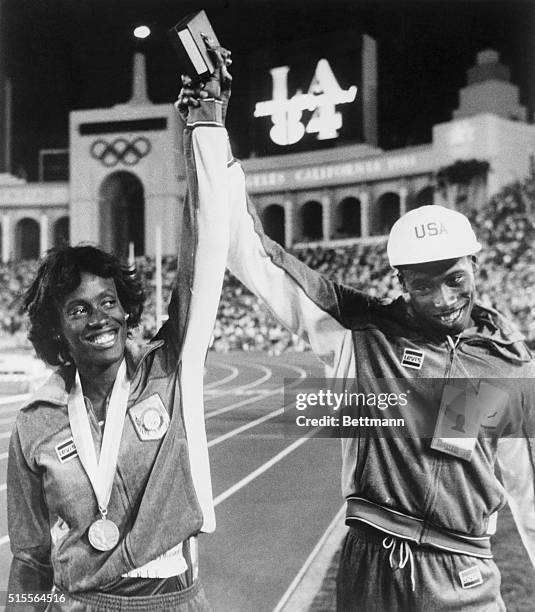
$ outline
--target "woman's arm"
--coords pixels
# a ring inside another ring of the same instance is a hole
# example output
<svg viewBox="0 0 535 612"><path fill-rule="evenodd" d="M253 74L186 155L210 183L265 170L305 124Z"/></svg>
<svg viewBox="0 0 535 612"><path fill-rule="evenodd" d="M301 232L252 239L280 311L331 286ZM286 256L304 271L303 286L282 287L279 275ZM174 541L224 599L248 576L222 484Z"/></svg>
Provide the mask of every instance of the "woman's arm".
<svg viewBox="0 0 535 612"><path fill-rule="evenodd" d="M8 529L13 557L7 589L8 594L25 593L36 591L50 591L53 585L53 575L50 558L50 535L48 513L42 490L41 476L30 468L23 453L16 425L10 440L7 477ZM7 610L11 609L8 601Z"/></svg>
<svg viewBox="0 0 535 612"><path fill-rule="evenodd" d="M187 194L180 216L181 234L180 238L177 279L169 307L169 319L160 332L171 350L173 364L179 366L179 381L182 413L186 433L192 478L199 503L203 513L203 531L208 532L215 530L215 520L204 418L203 399L203 379L205 359L215 321L223 280L229 240L227 194L227 135L223 125L222 104L217 98L219 81L215 82L209 95L187 113L184 137L184 150L187 184Z"/></svg>
<svg viewBox="0 0 535 612"><path fill-rule="evenodd" d="M228 210L228 227L230 238L227 264L230 270L256 295L263 300L276 317L288 328L308 341L316 353L324 362L330 371L339 376L354 376L354 362L350 324L355 317L367 317L373 300L365 294L336 284L309 268L267 237L247 196L244 175L240 164L233 160L231 153L228 158L228 171L225 179L214 171L210 177L218 183L220 188L227 190ZM188 83L183 89L179 101L179 108L195 112L203 103L201 89ZM230 95L230 79L227 78L222 111L223 117ZM201 154L210 152L209 140L199 142Z"/></svg>

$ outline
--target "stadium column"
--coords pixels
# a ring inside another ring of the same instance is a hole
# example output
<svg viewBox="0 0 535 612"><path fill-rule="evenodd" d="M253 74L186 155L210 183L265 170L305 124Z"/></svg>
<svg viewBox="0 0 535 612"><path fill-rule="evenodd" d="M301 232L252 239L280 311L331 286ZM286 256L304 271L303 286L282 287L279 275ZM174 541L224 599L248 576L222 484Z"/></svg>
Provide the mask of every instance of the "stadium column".
<svg viewBox="0 0 535 612"><path fill-rule="evenodd" d="M284 247L288 249L292 247L293 241L293 234L294 212L294 203L290 196L285 197L284 206Z"/></svg>
<svg viewBox="0 0 535 612"><path fill-rule="evenodd" d="M360 202L361 224L361 237L368 237L370 234L370 196L368 191L361 191L358 195Z"/></svg>
<svg viewBox="0 0 535 612"><path fill-rule="evenodd" d="M329 192L324 192L321 198L322 210L322 228L323 240L330 240L331 236L331 198Z"/></svg>
<svg viewBox="0 0 535 612"><path fill-rule="evenodd" d="M1 258L2 256L2 263L6 263L10 260L11 250L11 234L10 229L11 222L9 214L6 213L2 215L1 237L2 243Z"/></svg>
<svg viewBox="0 0 535 612"><path fill-rule="evenodd" d="M40 216L40 254L43 255L48 249L48 232L49 226L48 221L48 217L45 213Z"/></svg>
<svg viewBox="0 0 535 612"><path fill-rule="evenodd" d="M406 186L401 186L399 190L400 205L399 207L400 217L404 215L407 211L407 202L408 190Z"/></svg>

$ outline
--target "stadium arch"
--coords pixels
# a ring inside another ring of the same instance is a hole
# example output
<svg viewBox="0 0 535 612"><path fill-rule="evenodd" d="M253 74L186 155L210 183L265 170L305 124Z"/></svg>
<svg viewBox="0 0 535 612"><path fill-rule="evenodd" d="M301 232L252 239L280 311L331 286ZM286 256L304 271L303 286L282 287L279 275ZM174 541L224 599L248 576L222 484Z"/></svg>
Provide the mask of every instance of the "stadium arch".
<svg viewBox="0 0 535 612"><path fill-rule="evenodd" d="M434 190L433 186L429 185L419 191L416 195L411 204L410 209L418 208L425 205L432 205L434 202Z"/></svg>
<svg viewBox="0 0 535 612"><path fill-rule="evenodd" d="M377 217L377 224L374 233L381 235L388 234L392 226L399 217L401 213L400 206L400 194L389 191L384 193L377 199L376 206L378 214Z"/></svg>
<svg viewBox="0 0 535 612"><path fill-rule="evenodd" d="M57 219L54 224L53 229L53 243L54 247L58 247L62 246L69 245L70 241L69 221L69 217L66 215Z"/></svg>
<svg viewBox="0 0 535 612"><path fill-rule="evenodd" d="M313 200L309 200L302 205L299 210L300 228L301 239L306 240L323 240L323 207L320 202Z"/></svg>
<svg viewBox="0 0 535 612"><path fill-rule="evenodd" d="M37 259L40 254L41 235L39 222L32 218L28 217L24 217L17 222L15 228L15 257L19 260L26 260Z"/></svg>
<svg viewBox="0 0 535 612"><path fill-rule="evenodd" d="M285 211L284 206L277 204L270 204L264 208L261 214L262 223L265 233L272 239L284 247L285 241Z"/></svg>
<svg viewBox="0 0 535 612"><path fill-rule="evenodd" d="M349 196L342 199L338 204L336 209L335 226L335 238L341 238L359 237L362 235L361 220L361 200L353 196Z"/></svg>
<svg viewBox="0 0 535 612"><path fill-rule="evenodd" d="M135 255L143 255L145 251L145 194L143 184L137 175L131 172L121 170L108 175L102 182L98 190L100 227L100 241L103 248L123 257L127 256L130 242L133 242Z"/></svg>

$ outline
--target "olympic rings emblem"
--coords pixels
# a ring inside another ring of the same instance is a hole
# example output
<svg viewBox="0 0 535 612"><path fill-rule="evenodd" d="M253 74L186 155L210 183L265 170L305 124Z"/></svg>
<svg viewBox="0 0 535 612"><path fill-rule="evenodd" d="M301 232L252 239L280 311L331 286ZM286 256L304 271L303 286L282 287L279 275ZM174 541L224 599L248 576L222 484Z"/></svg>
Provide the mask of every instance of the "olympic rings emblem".
<svg viewBox="0 0 535 612"><path fill-rule="evenodd" d="M93 142L90 148L91 156L102 163L105 167L112 167L121 162L126 165L131 166L135 165L151 151L151 143L146 137L139 137L130 142L123 138L118 138L109 143L102 139L99 139Z"/></svg>

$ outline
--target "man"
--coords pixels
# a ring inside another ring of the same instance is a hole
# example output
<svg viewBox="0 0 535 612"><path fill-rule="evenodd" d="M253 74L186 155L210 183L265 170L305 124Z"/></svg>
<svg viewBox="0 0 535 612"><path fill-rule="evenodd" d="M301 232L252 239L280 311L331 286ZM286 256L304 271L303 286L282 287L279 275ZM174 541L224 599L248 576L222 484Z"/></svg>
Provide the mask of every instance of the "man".
<svg viewBox="0 0 535 612"><path fill-rule="evenodd" d="M535 567L535 494L533 428L533 385L513 384L504 391L480 379L535 379L535 368L519 333L499 314L476 303L476 254L481 248L467 218L459 213L439 206L425 206L408 213L394 224L387 243L390 265L397 270L406 295L389 303L329 280L305 266L266 236L246 194L244 176L240 166L230 155L225 185L230 226L229 269L293 332L306 339L326 367L327 377L356 381L364 392L368 383L382 379L410 381L419 394L413 406L414 412L437 414L437 423L458 379L467 379L466 396L481 402L485 391L487 400L508 394L507 411L493 424L492 435L477 421L471 437L447 438L439 431L428 436L375 436L357 432L342 440L342 491L348 503L346 521L350 528L341 555L337 586L337 605L339 611L448 610L503 610L499 572L492 559L490 539L496 524L496 514L508 499L531 562ZM216 104L187 80L177 103L182 113L199 106L206 109L205 125L210 124L209 109ZM221 99L225 108L230 92L230 78L223 81ZM430 391L427 379L440 379L440 395ZM513 432L515 436L498 440L503 432ZM196 155L196 164L204 163L201 150ZM220 62L229 56L215 50ZM495 476L495 463L499 463L500 477Z"/></svg>

